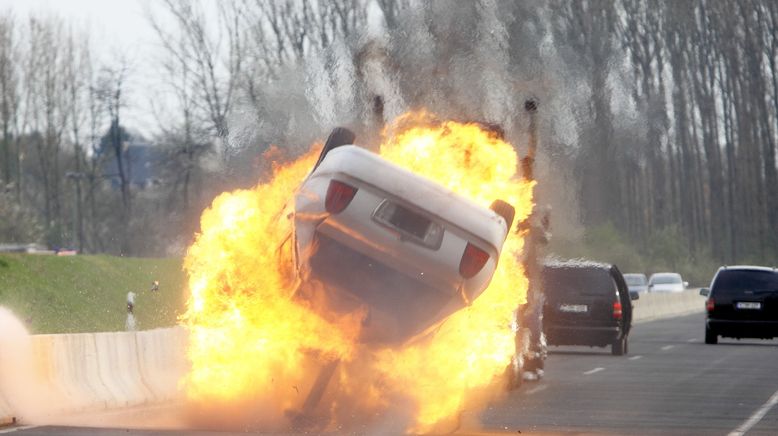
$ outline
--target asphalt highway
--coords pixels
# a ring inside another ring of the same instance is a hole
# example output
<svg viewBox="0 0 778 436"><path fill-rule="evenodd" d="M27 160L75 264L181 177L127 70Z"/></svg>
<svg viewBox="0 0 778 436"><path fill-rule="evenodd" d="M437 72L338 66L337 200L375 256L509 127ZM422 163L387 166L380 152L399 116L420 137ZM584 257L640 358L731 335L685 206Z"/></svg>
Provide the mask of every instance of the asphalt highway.
<svg viewBox="0 0 778 436"><path fill-rule="evenodd" d="M528 383L468 421L481 424L476 426L466 426L457 433L470 434L599 434L742 435L778 435L778 340L720 340L719 345L704 345L703 340L703 314L696 314L669 320L656 321L633 326L628 356L612 356L609 349L581 347L552 347L546 366L546 377L541 381ZM46 426L2 430L21 436L67 435L223 435L228 433L153 428L154 421L144 414L145 429ZM135 419L116 420L107 418L106 422L118 422L131 427ZM162 408L156 415L169 413Z"/></svg>
<svg viewBox="0 0 778 436"><path fill-rule="evenodd" d="M731 434L778 435L778 356L778 341L720 339L718 345L704 345L704 313L635 325L630 336L629 355L613 357L608 349L581 347L553 347L546 363L547 375L540 383L525 383L521 390L484 412L481 419L486 429L528 433L573 433L726 435Z"/></svg>

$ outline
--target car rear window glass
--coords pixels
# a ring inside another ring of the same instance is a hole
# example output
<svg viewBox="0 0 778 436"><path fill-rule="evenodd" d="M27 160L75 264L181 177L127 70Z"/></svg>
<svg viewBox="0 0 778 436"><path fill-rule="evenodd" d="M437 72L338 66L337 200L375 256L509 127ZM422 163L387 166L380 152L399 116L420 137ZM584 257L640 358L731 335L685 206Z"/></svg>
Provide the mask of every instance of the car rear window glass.
<svg viewBox="0 0 778 436"><path fill-rule="evenodd" d="M778 292L778 273L769 271L747 270L723 270L717 275L712 287L714 293L721 294L739 294L746 291L759 292L763 292L767 291Z"/></svg>
<svg viewBox="0 0 778 436"><path fill-rule="evenodd" d="M541 276L541 279L544 292L548 295L566 295L571 293L586 295L615 295L616 287L614 282L610 274L607 270L595 268L571 268L545 267Z"/></svg>
<svg viewBox="0 0 778 436"><path fill-rule="evenodd" d="M624 275L625 280L628 285L635 286L645 285L646 281L645 277L638 275Z"/></svg>

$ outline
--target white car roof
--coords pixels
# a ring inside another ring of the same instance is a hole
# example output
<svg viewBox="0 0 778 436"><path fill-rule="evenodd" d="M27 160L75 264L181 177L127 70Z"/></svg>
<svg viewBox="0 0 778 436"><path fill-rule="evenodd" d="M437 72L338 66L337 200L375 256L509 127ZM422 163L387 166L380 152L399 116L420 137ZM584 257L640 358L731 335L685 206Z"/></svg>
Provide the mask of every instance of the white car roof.
<svg viewBox="0 0 778 436"><path fill-rule="evenodd" d="M762 271L775 272L777 268L773 267L758 266L744 265L738 265L734 266L724 266L719 269L726 270L755 270Z"/></svg>
<svg viewBox="0 0 778 436"><path fill-rule="evenodd" d="M663 272L661 273L655 273L651 275L652 279L654 277L681 277L680 274L676 273L668 272Z"/></svg>
<svg viewBox="0 0 778 436"><path fill-rule="evenodd" d="M447 189L439 184L392 163L367 150L355 145L345 145L337 148L329 152L318 168L314 170L311 176L343 174L369 184L411 203L482 239L499 250L506 236L506 230L501 217L488 208L480 206L472 201Z"/></svg>
<svg viewBox="0 0 778 436"><path fill-rule="evenodd" d="M606 263L598 262L582 258L572 259L562 259L552 255L546 257L542 264L545 266L555 268L591 268L610 269L611 265Z"/></svg>
<svg viewBox="0 0 778 436"><path fill-rule="evenodd" d="M679 284L683 282L683 280L680 274L671 272L662 272L660 273L655 273L650 276L648 283L660 286L664 285ZM655 282L662 279L669 279L673 282L659 283Z"/></svg>

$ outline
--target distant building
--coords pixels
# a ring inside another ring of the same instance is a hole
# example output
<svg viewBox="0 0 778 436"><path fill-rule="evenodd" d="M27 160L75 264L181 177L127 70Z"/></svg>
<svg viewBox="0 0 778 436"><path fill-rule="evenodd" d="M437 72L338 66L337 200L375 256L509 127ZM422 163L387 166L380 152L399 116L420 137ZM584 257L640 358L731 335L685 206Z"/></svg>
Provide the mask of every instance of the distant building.
<svg viewBox="0 0 778 436"><path fill-rule="evenodd" d="M159 174L159 166L166 158L165 150L147 141L131 137L123 143L123 162L130 185L134 188L143 189L158 184L160 179ZM121 183L115 153L111 150L104 148L104 152L108 151L103 162L103 174L111 181L111 185L115 188L119 188Z"/></svg>

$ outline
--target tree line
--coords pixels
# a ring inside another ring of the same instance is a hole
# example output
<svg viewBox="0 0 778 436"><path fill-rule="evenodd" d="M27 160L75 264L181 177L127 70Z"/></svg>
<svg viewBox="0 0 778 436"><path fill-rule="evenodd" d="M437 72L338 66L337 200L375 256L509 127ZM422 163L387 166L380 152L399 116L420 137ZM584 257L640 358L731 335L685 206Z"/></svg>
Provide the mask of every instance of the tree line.
<svg viewBox="0 0 778 436"><path fill-rule="evenodd" d="M540 100L539 150L546 169L538 172L541 189L558 216L577 216L586 229L608 223L639 249L650 250L657 235L678 241L688 258L706 257L721 262L766 261L778 257L778 200L775 152L778 133L778 6L772 1L742 0L601 0L526 2L491 0L458 3L405 0L240 0L221 2L162 0L147 9L148 22L159 43L153 54L161 98L146 104L131 99L133 66L120 52L106 62L96 60L89 36L58 18L0 16L0 174L4 185L0 200L0 240L35 241L93 252L155 255L181 251L196 230L199 213L219 191L252 185L270 173L273 160L298 154L336 125L349 125L375 141L382 122L409 109L424 107L443 116L500 123L521 154L527 142L529 121L521 106L528 96ZM149 140L161 151L150 187L133 185L129 144L145 132L127 132L122 121L129 106L152 113L159 122ZM567 191L573 202L561 201L557 189Z"/></svg>
<svg viewBox="0 0 778 436"><path fill-rule="evenodd" d="M776 139L778 135L778 3L767 1L714 1L708 0L658 1L622 0L618 2L560 2L554 24L555 35L575 42L578 54L592 62L587 79L592 91L589 120L592 135L581 144L577 161L581 181L580 202L586 223L609 221L641 247L648 247L660 232L672 234L692 258L710 257L721 263L775 261L778 256L778 180L776 176ZM604 76L617 72L620 61L627 65L621 80L625 85L618 98ZM615 98L627 99L627 103L617 103L637 115L634 122L617 113Z"/></svg>

